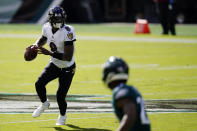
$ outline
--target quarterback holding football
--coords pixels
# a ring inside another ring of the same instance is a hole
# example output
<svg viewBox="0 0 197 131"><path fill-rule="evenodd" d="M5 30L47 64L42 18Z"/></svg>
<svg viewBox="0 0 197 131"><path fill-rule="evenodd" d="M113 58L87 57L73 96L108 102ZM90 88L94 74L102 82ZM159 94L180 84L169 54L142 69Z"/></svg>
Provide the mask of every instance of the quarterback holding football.
<svg viewBox="0 0 197 131"><path fill-rule="evenodd" d="M74 44L76 40L75 35L75 33L73 27L65 24L66 14L64 10L64 9L59 6L57 6L49 10L48 15L48 22L43 25L42 32L42 36L37 40L33 46L33 48L30 48L26 49L25 58L27 60L33 60L36 56L35 54L42 54L50 56L50 61L43 71L38 79L35 84L36 90L42 104L33 112L32 116L35 117L39 117L44 111L45 110L49 108L50 104L48 98L47 100L46 88L45 86L51 81L57 78L58 78L59 86L56 94L57 102L59 107L60 113L56 123L56 125L64 125L66 120L66 117L67 103L65 99L68 91L70 87L75 71L75 67L76 67L75 63L74 54L75 48ZM50 51L44 48L43 46L46 42L50 48ZM29 55L33 51L34 55Z"/></svg>

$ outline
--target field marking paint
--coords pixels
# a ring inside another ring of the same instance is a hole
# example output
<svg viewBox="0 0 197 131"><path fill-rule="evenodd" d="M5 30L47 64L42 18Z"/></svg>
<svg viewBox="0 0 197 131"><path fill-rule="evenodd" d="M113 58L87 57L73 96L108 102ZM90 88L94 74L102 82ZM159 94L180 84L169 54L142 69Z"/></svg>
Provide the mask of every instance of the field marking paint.
<svg viewBox="0 0 197 131"><path fill-rule="evenodd" d="M154 67L158 67L160 65L158 64L131 64L130 62L129 66L135 68L147 68L152 67L150 68ZM80 68L102 68L103 66L103 64L90 64L86 65L79 65Z"/></svg>
<svg viewBox="0 0 197 131"><path fill-rule="evenodd" d="M197 110L193 110L181 109L146 109L147 113L153 114L154 113L197 113ZM93 112L95 111L89 112L90 111L84 112L80 112L81 111L77 112L69 112L69 114L93 114L91 113L98 114L114 114L114 112L113 111L109 112L104 111L102 112ZM32 112L0 112L0 114L32 114ZM42 114L58 114L58 112L45 112ZM68 118L71 119L89 119L89 117L87 118ZM53 120L58 120L56 119L50 119ZM43 120L46 121L48 120ZM37 121L36 119L35 121Z"/></svg>
<svg viewBox="0 0 197 131"><path fill-rule="evenodd" d="M197 69L197 65L188 65L178 66L174 65L172 66L168 66L164 67L166 66L162 67L158 67L155 69L160 70L177 70L190 69Z"/></svg>
<svg viewBox="0 0 197 131"><path fill-rule="evenodd" d="M79 39L84 40L90 40L105 41L121 41L128 42L126 41L130 42L128 41L139 42L150 42L148 43L152 42L150 43L155 42L153 43L159 42L170 43L168 42L175 43L193 43L197 44L197 40L195 39L186 39L170 38L172 39L168 38L148 38L134 37L130 36L132 37L114 37L106 36L108 37L100 36L83 36L79 37Z"/></svg>
<svg viewBox="0 0 197 131"><path fill-rule="evenodd" d="M184 92L157 92L157 95L162 95L166 94L166 95L170 94L173 95L186 94L186 93L189 94L197 94L197 91L186 91ZM144 95L155 95L155 93L144 93ZM179 84L174 84L177 85ZM195 98L194 97L194 99L195 99Z"/></svg>
<svg viewBox="0 0 197 131"><path fill-rule="evenodd" d="M163 67L158 64L135 64L129 63L129 67L136 69L142 69L157 70L180 70L193 69L197 69L197 65L182 65L178 66L178 65L167 66L163 66ZM79 68L102 68L103 64L89 64L87 65L79 65Z"/></svg>
<svg viewBox="0 0 197 131"><path fill-rule="evenodd" d="M111 42L115 41L134 42L143 42L154 43L161 42L166 43L170 43L187 44L197 44L197 39L193 39L189 38L185 39L175 38L154 38L148 37L144 38L140 37L132 37L134 36L128 37L119 37L115 36L117 37L107 36L108 37L104 36L78 36L78 40L90 40L103 41L107 41ZM0 34L0 38L37 38L41 35L33 34Z"/></svg>
<svg viewBox="0 0 197 131"><path fill-rule="evenodd" d="M0 123L1 124L9 124L22 123L30 123L35 122L48 121L53 121L58 119L49 119L47 120L40 120L26 121L16 121L10 122ZM70 119L86 119L95 118L93 119L100 118L112 118L115 116L99 116L97 117L93 117L79 118L67 118Z"/></svg>

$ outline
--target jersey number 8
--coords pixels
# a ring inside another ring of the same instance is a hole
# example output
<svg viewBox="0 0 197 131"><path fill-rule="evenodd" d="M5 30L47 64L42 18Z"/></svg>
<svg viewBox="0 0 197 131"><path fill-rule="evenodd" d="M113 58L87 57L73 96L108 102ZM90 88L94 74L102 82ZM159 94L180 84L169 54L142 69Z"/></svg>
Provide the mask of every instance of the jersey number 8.
<svg viewBox="0 0 197 131"><path fill-rule="evenodd" d="M56 52L57 50L57 49L56 45L52 42L51 41L50 46L52 52Z"/></svg>

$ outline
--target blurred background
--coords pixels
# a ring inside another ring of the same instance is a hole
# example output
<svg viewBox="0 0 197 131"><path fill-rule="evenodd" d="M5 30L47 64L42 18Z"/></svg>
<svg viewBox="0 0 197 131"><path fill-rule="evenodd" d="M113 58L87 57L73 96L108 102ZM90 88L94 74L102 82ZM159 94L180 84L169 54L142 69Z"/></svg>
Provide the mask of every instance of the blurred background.
<svg viewBox="0 0 197 131"><path fill-rule="evenodd" d="M158 17L156 11L156 6L153 0L0 0L0 23L35 23L42 24L47 21L47 10L56 5L61 5L65 10L67 14L67 22L72 23L93 23L114 22L135 22L137 18L142 18L146 19L151 23L159 23ZM176 0L176 23L186 23L188 24L193 23L197 23L197 0Z"/></svg>

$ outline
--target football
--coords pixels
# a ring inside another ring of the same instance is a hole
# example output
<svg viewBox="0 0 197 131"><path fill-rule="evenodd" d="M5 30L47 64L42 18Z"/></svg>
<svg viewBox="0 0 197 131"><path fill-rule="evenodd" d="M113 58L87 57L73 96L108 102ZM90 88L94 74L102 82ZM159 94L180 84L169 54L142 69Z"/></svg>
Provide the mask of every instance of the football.
<svg viewBox="0 0 197 131"><path fill-rule="evenodd" d="M30 45L30 46L26 48L24 55L24 59L27 61L31 61L37 57L38 52L38 48L36 46L32 45Z"/></svg>

